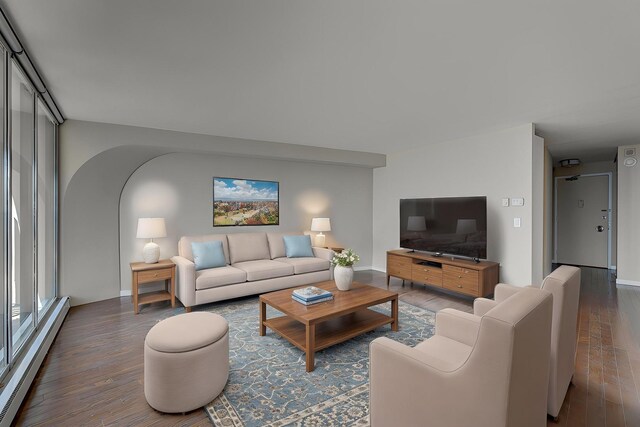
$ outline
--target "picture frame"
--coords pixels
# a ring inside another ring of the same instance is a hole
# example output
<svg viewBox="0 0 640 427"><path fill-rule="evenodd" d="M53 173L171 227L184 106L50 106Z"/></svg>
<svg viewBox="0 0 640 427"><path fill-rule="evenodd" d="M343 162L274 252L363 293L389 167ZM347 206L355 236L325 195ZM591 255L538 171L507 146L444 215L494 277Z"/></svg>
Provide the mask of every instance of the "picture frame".
<svg viewBox="0 0 640 427"><path fill-rule="evenodd" d="M213 215L212 222L214 227L245 226L270 226L279 225L279 181L274 181L220 177L213 177Z"/></svg>

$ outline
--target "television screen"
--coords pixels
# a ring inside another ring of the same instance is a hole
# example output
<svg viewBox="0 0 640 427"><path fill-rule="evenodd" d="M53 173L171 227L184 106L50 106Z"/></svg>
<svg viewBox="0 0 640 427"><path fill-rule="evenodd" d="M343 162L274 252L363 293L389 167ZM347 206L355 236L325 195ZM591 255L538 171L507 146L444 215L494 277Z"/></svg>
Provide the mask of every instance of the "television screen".
<svg viewBox="0 0 640 427"><path fill-rule="evenodd" d="M400 247L415 250L486 259L487 245L487 223L486 196L470 197L400 199Z"/></svg>

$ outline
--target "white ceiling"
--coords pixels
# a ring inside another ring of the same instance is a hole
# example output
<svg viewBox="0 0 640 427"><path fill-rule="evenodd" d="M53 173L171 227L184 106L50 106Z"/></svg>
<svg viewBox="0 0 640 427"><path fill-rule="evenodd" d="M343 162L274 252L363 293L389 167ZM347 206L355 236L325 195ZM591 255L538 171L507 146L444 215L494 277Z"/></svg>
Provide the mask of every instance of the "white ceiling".
<svg viewBox="0 0 640 427"><path fill-rule="evenodd" d="M203 0L0 0L0 4L13 22L67 118L253 139L385 153L532 122L557 158L576 155L584 161L613 158L616 145L640 143L640 2L589 0L466 1L444 0L279 0L225 1Z"/></svg>

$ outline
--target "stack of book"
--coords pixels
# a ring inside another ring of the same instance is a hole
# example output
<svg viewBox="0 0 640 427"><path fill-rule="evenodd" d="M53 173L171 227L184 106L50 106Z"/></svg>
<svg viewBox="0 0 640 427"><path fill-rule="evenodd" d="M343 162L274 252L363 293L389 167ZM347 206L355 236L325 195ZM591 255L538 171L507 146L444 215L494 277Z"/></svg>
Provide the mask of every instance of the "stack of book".
<svg viewBox="0 0 640 427"><path fill-rule="evenodd" d="M311 305L331 300L333 299L333 295L331 292L312 286L303 288L292 291L292 299L295 301L305 305Z"/></svg>

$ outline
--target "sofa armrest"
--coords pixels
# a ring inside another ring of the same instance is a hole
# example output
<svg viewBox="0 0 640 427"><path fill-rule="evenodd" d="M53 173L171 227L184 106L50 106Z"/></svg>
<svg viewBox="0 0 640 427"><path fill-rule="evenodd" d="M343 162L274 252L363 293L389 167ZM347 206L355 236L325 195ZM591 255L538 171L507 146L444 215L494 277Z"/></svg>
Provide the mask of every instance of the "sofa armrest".
<svg viewBox="0 0 640 427"><path fill-rule="evenodd" d="M436 315L436 335L443 336L459 342L469 346L474 346L477 338L480 325L481 318L470 313L466 313L458 310L448 308L439 311Z"/></svg>
<svg viewBox="0 0 640 427"><path fill-rule="evenodd" d="M334 255L334 251L330 249L319 247L313 247L314 256L318 258L324 259L330 261L331 261Z"/></svg>
<svg viewBox="0 0 640 427"><path fill-rule="evenodd" d="M473 305L474 311L474 316L483 316L489 311L493 308L499 304L496 301L485 298L476 298Z"/></svg>
<svg viewBox="0 0 640 427"><path fill-rule="evenodd" d="M321 247L313 247L314 256L325 260L330 261L332 260L335 253L333 250ZM334 279L333 271L334 273L334 266L332 263L329 270L330 272L330 280Z"/></svg>
<svg viewBox="0 0 640 427"><path fill-rule="evenodd" d="M176 264L177 275L176 295L185 307L192 307L195 303L195 293L196 289L195 284L196 277L195 272L195 265L192 261L180 256L175 256L170 259Z"/></svg>
<svg viewBox="0 0 640 427"><path fill-rule="evenodd" d="M499 303L519 292L524 288L518 287L502 283L498 283L494 290L494 300Z"/></svg>

